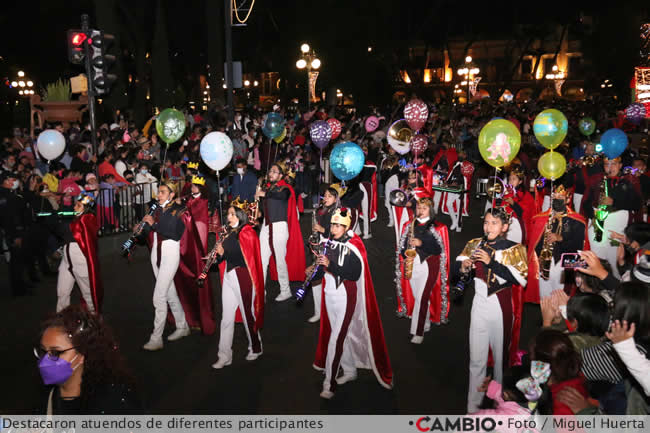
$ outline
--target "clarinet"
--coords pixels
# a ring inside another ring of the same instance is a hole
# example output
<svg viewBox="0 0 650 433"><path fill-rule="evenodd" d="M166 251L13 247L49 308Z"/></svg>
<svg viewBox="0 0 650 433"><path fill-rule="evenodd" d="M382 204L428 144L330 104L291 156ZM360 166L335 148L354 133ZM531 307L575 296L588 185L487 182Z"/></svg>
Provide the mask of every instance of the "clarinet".
<svg viewBox="0 0 650 433"><path fill-rule="evenodd" d="M207 279L209 270L214 264L217 260L217 249L234 230L229 230L227 226L223 226L221 230L219 235L220 239L208 254L206 258L206 262L199 276L196 280L196 284L201 287L206 279Z"/></svg>
<svg viewBox="0 0 650 433"><path fill-rule="evenodd" d="M121 253L124 257L131 257L132 251L136 244L137 238L141 233L144 227L145 223L143 218L134 229L130 237L122 244L122 248ZM155 212L161 205L155 200L151 205L149 210L146 216L152 216Z"/></svg>
<svg viewBox="0 0 650 433"><path fill-rule="evenodd" d="M460 301L463 297L466 286L471 280L471 272L463 274L462 272L458 281L451 291L452 298L456 301ZM487 236L483 236L480 241L475 250L481 249L487 241ZM473 257L474 253L473 251L472 255Z"/></svg>
<svg viewBox="0 0 650 433"><path fill-rule="evenodd" d="M312 280L313 280L317 273L321 268L322 265L314 266L313 270L309 276L305 280L303 284L296 292L296 302L298 305L302 305L307 289L311 284ZM323 247L322 255L326 255L328 249L332 242L332 236L331 234L325 243Z"/></svg>

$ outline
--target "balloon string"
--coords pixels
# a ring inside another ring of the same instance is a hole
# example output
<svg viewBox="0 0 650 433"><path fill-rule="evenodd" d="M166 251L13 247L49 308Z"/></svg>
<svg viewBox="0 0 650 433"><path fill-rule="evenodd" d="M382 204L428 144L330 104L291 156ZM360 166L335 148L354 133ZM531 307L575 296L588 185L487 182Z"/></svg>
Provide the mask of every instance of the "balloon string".
<svg viewBox="0 0 650 433"><path fill-rule="evenodd" d="M323 161L322 148L320 148L320 153L319 172L319 194L320 192L320 188L321 184L323 181Z"/></svg>
<svg viewBox="0 0 650 433"><path fill-rule="evenodd" d="M159 184L162 182L163 175L165 170L165 166L167 154L167 149L168 151L169 144L166 143L166 147L165 148L162 166L158 180Z"/></svg>
<svg viewBox="0 0 650 433"><path fill-rule="evenodd" d="M218 187L217 192L218 190L219 202L219 220L222 226L223 226L223 217L222 200L223 198L221 192L221 187L219 170L216 170L216 174L218 183L217 185Z"/></svg>
<svg viewBox="0 0 650 433"><path fill-rule="evenodd" d="M496 189L495 187L495 191L492 196L492 203L491 207L494 209L495 208L496 200ZM498 176L498 167L495 167L495 182L497 181L496 179ZM489 183L488 184L489 186ZM496 187L496 184L495 185Z"/></svg>

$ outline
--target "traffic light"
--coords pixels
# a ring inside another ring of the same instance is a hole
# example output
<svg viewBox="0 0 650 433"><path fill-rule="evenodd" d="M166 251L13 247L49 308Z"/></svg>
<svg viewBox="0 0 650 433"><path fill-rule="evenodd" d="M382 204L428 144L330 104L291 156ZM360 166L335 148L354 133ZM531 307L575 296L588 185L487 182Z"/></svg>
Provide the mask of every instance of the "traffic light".
<svg viewBox="0 0 650 433"><path fill-rule="evenodd" d="M80 30L68 30L67 35L68 49L68 53L69 61L74 64L78 64L82 63L85 55L84 46L84 42L88 39L86 34Z"/></svg>
<svg viewBox="0 0 650 433"><path fill-rule="evenodd" d="M116 59L114 55L107 54L107 48L114 39L113 35L107 34L100 30L89 30L89 47L91 71L91 84L97 95L108 93L113 82L117 79L116 75L107 73L109 69Z"/></svg>

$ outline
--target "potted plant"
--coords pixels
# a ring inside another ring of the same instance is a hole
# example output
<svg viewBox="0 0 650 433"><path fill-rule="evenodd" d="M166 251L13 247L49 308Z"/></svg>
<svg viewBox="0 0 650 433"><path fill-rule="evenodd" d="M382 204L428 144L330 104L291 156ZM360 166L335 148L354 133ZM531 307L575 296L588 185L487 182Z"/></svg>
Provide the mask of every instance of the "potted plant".
<svg viewBox="0 0 650 433"><path fill-rule="evenodd" d="M57 82L48 84L46 88L42 99L38 94L32 95L30 99L31 111L31 128L33 133L35 117L38 127L42 128L45 122L81 122L83 113L87 110L87 106L88 102L87 95L80 95L78 100L71 100L72 93L69 80L58 80Z"/></svg>

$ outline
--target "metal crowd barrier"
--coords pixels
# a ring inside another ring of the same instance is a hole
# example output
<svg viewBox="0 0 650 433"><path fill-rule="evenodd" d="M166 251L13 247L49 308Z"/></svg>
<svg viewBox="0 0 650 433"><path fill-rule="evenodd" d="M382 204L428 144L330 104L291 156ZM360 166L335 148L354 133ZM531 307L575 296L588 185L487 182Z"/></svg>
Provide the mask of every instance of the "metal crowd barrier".
<svg viewBox="0 0 650 433"><path fill-rule="evenodd" d="M95 208L99 229L99 236L128 232L131 232L133 228L142 218L147 212L150 201L156 198L158 183L154 183L134 184L111 189L107 188L102 188L95 192Z"/></svg>

